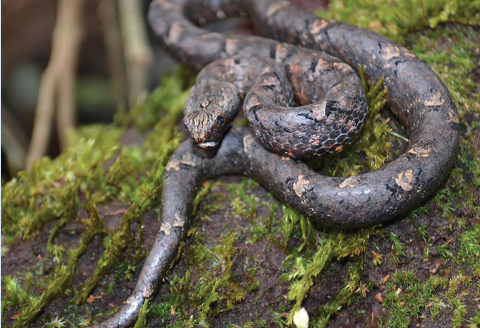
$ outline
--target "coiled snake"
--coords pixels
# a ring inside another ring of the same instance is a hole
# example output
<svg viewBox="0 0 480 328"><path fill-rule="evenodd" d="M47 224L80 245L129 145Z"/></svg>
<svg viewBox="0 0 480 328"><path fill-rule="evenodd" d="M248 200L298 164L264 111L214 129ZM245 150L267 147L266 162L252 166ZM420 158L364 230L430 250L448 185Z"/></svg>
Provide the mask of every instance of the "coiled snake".
<svg viewBox="0 0 480 328"><path fill-rule="evenodd" d="M286 203L309 216L312 222L347 227L358 227L382 222L410 210L428 197L446 178L455 159L458 145L458 119L455 104L445 86L429 67L407 50L387 38L368 30L342 23L319 18L305 12L282 0L200 0L195 2L184 0L157 0L150 5L149 20L155 33L166 47L181 63L199 70L215 60L240 55L267 56L278 62L296 52L286 50L284 44L251 37L235 37L206 31L195 26L189 20L207 19L222 15L232 15L247 11L258 31L275 39L328 53L353 67L362 65L371 80L376 81L383 76L388 92L387 101L392 112L405 127L410 143L407 151L380 169L349 178L325 177L311 170L302 161L278 155L266 150L248 129L233 128L226 134L215 156L210 158L195 156L191 141L184 142L173 155L166 168L162 197L162 225L143 267L134 291L122 309L97 327L127 327L134 322L145 299L151 298L156 290L161 276L169 266L189 224L195 195L203 181L222 175L245 175L254 179ZM199 143L210 141L205 139Z"/></svg>

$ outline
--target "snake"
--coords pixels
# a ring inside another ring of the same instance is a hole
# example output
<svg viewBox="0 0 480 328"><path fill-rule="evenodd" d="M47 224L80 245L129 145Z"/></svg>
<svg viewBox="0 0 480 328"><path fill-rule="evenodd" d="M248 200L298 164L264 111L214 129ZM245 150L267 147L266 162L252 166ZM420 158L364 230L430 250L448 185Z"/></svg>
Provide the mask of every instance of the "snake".
<svg viewBox="0 0 480 328"><path fill-rule="evenodd" d="M189 93L184 106L184 124L189 131L195 144L201 148L217 147L242 105L252 131L265 148L282 155L301 159L318 158L341 151L353 142L360 132L367 114L367 105L365 93L360 79L351 67L328 54L267 39L251 37L241 37L244 43L256 43L259 48L269 52L269 58L264 54L253 54L243 48L239 54L216 60L203 68L198 75L196 82Z"/></svg>
<svg viewBox="0 0 480 328"><path fill-rule="evenodd" d="M262 107L270 107L272 99L278 101L275 106L290 105L292 100L278 99L277 85L265 88L275 71L281 81L285 73L292 82L295 65L287 57L309 50L289 50L290 44L320 52L328 66L347 64L356 71L361 64L371 82L383 79L388 92L386 99L390 110L404 127L409 139L407 150L393 160L376 170L349 177L332 177L324 176L308 167L301 159L280 155L286 151L281 146L272 145L280 154L267 150L258 136L251 129L235 127L212 133L222 135L212 153L198 152L198 145L211 142L208 135L199 136L197 142L185 141L173 154L166 166L163 181L161 214L162 222L157 236L140 272L135 288L121 309L114 315L94 327L129 327L134 323L145 301L153 297L164 273L170 268L191 221L194 199L204 181L224 175L245 175L255 180L279 199L307 216L315 224L353 228L381 223L405 213L427 200L446 179L455 161L459 142L457 110L453 99L444 84L426 64L405 48L385 37L370 30L336 21L324 19L302 10L285 0L154 0L149 7L148 19L153 32L170 53L181 63L198 71L217 61L223 61L223 65L237 65L238 60L258 57L271 58L262 64L267 69L259 69L260 81L252 95L252 107L258 106L260 93L268 94L262 98ZM269 38L234 36L205 30L194 24L242 14L248 15L259 33ZM314 74L317 70L311 59L318 55L308 55L300 79ZM336 98L314 99L314 106L321 107L332 101L339 103L342 97L335 93ZM232 79L227 90L237 88L237 97L248 96ZM211 100L200 99L192 105L206 108ZM224 118L215 124L221 125L228 124L228 119ZM282 122L282 128L290 127L287 119ZM302 95L303 91L285 90ZM329 150L322 146L318 154ZM347 120L340 130L352 123ZM352 75L342 66L346 76ZM325 55L336 57L336 61ZM346 96L351 100L357 96ZM281 66L275 69L275 62ZM310 120L315 122L316 114ZM364 114L356 114L359 119Z"/></svg>

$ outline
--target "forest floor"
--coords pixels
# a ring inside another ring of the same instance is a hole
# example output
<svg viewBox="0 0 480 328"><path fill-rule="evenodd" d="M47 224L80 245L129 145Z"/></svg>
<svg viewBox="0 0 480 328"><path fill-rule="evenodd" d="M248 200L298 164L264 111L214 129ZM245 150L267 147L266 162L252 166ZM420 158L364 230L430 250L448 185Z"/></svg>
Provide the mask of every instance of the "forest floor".
<svg viewBox="0 0 480 328"><path fill-rule="evenodd" d="M420 207L383 225L361 230L349 231L327 228L313 229L304 218L286 207L255 182L244 177L224 177L206 184L199 205L177 261L166 276L156 297L149 302L146 327L168 326L173 327L288 327L289 313L296 301L307 310L312 326L349 327L480 327L480 60L480 28L448 23L405 36L405 45L434 69L451 91L459 107L461 140L458 158L449 178L435 194ZM142 159L142 145L154 142L138 131L150 128L138 125L136 130L96 126L84 129L74 143L78 147L56 160L42 162L34 173L28 173L2 187L2 326L22 326L18 321L39 306L45 310L35 314L29 327L80 327L111 314L122 305L133 289L145 256L159 229L158 195L152 198L154 204L132 222L127 240L132 244L121 249L121 258L110 259L109 252L133 203L144 196L133 189L142 183L141 166L134 159ZM320 266L317 256L337 242L334 238L344 240L352 250L343 258L329 258ZM76 306L75 301L84 290L99 263L108 263L109 268ZM106 226L84 243L89 220L98 214ZM109 179L126 167L115 167L119 157L132 168L130 181ZM179 95L180 103L186 93L182 84L178 89L166 89L158 101L168 108L165 97ZM121 155L109 144L100 156L93 147L110 142L109 137L127 150ZM294 285L310 281L314 282L302 299L295 293ZM319 265L319 272L308 277L302 276L310 265ZM85 245L73 269L68 267L81 245ZM66 174L69 167L84 171L73 179ZM392 158L404 143L393 138ZM45 197L45 193L55 188L63 190L58 195ZM60 223L72 208L75 212L74 218ZM177 137L168 137L169 147L175 148ZM151 106L155 107L156 98L150 98ZM108 183L102 184L103 171ZM147 158L148 165L153 166L153 159ZM73 203L67 198L74 192ZM94 208L84 204L95 202ZM63 290L54 290L53 284ZM385 110L383 118L390 116ZM123 126L120 118L116 124Z"/></svg>

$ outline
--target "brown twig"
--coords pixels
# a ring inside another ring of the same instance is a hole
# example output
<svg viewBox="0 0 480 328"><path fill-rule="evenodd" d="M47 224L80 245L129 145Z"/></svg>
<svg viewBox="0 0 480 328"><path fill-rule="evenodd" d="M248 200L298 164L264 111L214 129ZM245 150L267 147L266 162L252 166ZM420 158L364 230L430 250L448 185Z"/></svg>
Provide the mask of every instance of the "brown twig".
<svg viewBox="0 0 480 328"><path fill-rule="evenodd" d="M113 87L113 91L118 104L126 107L126 99L127 95L125 81L125 70L123 60L122 44L118 19L116 13L116 0L102 0L99 6L98 12L101 22L103 33L108 68Z"/></svg>
<svg viewBox="0 0 480 328"><path fill-rule="evenodd" d="M59 113L58 126L61 130L60 135L61 142L65 141L64 132L66 128L73 126L75 109L74 95L75 79L75 70L81 31L80 24L82 9L84 0L59 0L56 25L53 34L53 41L51 57L47 67L42 77L39 92L38 102L35 115L35 120L32 137L26 159L26 170L30 169L34 161L45 155L49 140L56 99L55 99L58 94L60 108Z"/></svg>
<svg viewBox="0 0 480 328"><path fill-rule="evenodd" d="M129 99L130 105L146 88L147 74L152 62L152 52L147 41L146 28L141 7L141 3L137 0L123 0L118 2L119 6L119 13L126 64L129 94Z"/></svg>
<svg viewBox="0 0 480 328"><path fill-rule="evenodd" d="M75 126L76 122L76 106L75 102L76 84L76 71L79 48L82 32L82 12L84 0L60 0L63 2L67 1L69 5L68 11L65 7L65 17L69 22L68 26L65 24L64 28L69 30L63 32L65 36L65 41L69 40L66 46L65 61L58 80L58 106L56 119L57 119L57 131L61 149L65 149L67 145L67 131Z"/></svg>
<svg viewBox="0 0 480 328"><path fill-rule="evenodd" d="M6 161L9 172L12 176L23 168L25 160L27 145L28 143L27 138L20 127L12 116L7 108L2 103L1 116L1 139L2 149L5 153Z"/></svg>

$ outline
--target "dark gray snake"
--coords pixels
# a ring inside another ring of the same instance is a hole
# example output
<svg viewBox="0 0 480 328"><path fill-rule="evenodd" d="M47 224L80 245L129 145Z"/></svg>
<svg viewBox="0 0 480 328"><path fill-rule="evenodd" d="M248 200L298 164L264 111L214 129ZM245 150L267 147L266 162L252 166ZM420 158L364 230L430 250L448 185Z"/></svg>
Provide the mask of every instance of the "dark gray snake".
<svg viewBox="0 0 480 328"><path fill-rule="evenodd" d="M265 41L251 37L233 37L206 31L195 26L187 19L196 20L241 13L247 10L257 29L266 35L282 41L325 52L354 67L361 64L372 81L378 81L383 75L388 91L388 104L393 113L405 127L410 143L407 151L378 170L347 178L325 177L309 169L303 162L267 151L250 131L244 128L232 128L225 136L215 156L207 158L196 156L191 141L184 142L173 155L166 168L162 197L162 225L143 267L132 295L119 312L96 327L127 327L133 324L145 300L153 296L163 273L168 269L189 224L193 206L193 200L203 182L221 175L245 175L254 179L286 203L309 216L314 223L347 227L358 227L380 223L414 208L427 198L447 177L456 157L458 142L458 118L455 104L445 86L429 67L404 48L384 37L371 31L339 22L325 20L305 12L282 0L218 0L189 2L182 0L157 0L150 5L149 20L155 33L173 55L182 63L198 70L218 59L240 55L265 55L274 59L285 54L280 51L282 46L264 47Z"/></svg>
<svg viewBox="0 0 480 328"><path fill-rule="evenodd" d="M216 147L221 141L225 132L236 115L244 100L243 107L250 124L251 129L264 147L279 154L296 158L320 157L326 154L340 151L354 140L360 131L367 113L367 106L361 80L350 66L325 53L257 37L241 37L243 43L257 43L259 55L241 49L237 55L217 60L206 66L198 75L196 84L190 91L184 107L185 112L184 123L191 134L194 142L202 148ZM293 107L295 98L301 106ZM265 50L263 54L260 49L270 50L268 58Z"/></svg>

